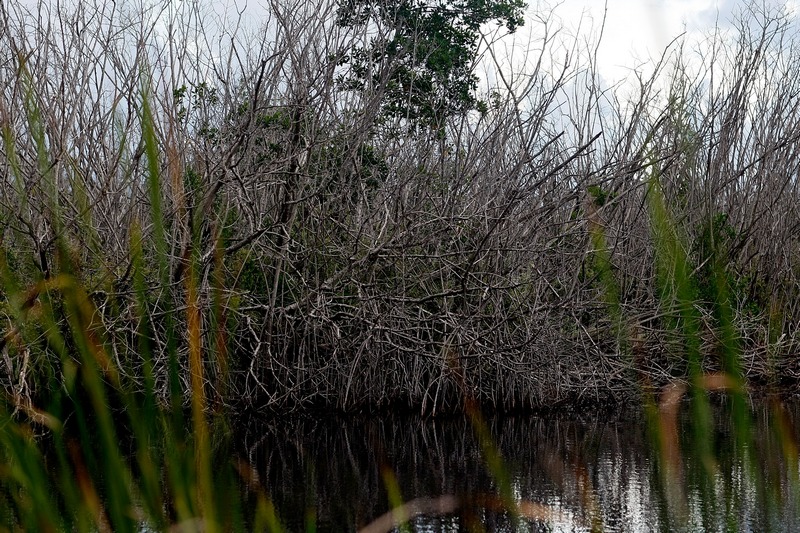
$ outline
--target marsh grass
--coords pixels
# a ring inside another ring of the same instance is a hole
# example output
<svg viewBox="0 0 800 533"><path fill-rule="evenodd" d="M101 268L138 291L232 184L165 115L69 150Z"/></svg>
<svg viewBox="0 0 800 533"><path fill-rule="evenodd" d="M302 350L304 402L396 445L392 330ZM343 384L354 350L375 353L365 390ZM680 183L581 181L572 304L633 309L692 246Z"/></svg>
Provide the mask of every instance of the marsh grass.
<svg viewBox="0 0 800 533"><path fill-rule="evenodd" d="M2 479L5 523L39 531L138 531L144 525L161 531L176 523L186 530L201 529L208 531L245 529L238 498L229 501L234 488L227 461L218 466L212 487L212 454L200 363L199 324L193 268L187 278L186 291L191 371L191 420L183 420L183 393L178 382L176 339L167 340L170 364L170 406L162 405L155 391L149 305L143 275L143 238L135 226L131 241L133 275L139 320L138 353L142 361L142 384L124 382L103 326L102 316L74 272L69 245L56 230L59 269L26 289L4 261L1 268L3 293L10 305L14 321L4 340L20 354L42 341L60 357L60 366L49 373L49 404L41 411L23 397L6 397L1 409L4 468ZM162 215L160 208L161 177L157 163L149 165L155 257L163 280L168 278ZM148 100L145 94L141 119L147 158L157 158ZM41 129L39 113L28 108L33 132ZM46 167L50 156L40 142L40 167ZM57 203L51 205L53 226L59 228ZM169 328L172 309L165 312ZM228 510L224 516L217 515L220 509Z"/></svg>
<svg viewBox="0 0 800 533"><path fill-rule="evenodd" d="M117 47L116 37L138 26L117 21L115 7L95 20L81 7L52 14L62 25L59 34L28 32L25 14L2 11L2 39L14 53L13 68L0 68L10 88L0 107L6 180L0 184L0 287L4 324L0 449L0 515L8 529L51 531L283 530L280 511L251 465L229 456L229 414L238 408L288 413L314 407L350 412L398 406L431 414L461 412L469 418L497 494L416 498L404 493L390 469L381 470L391 511L366 529L410 528L414 516L476 508L508 513L516 523L553 521L560 509L514 496L508 469L482 415L483 409L520 410L573 402L635 399L646 410L670 515L678 526L687 523L681 409L689 409L690 444L701 456L703 501L716 505L712 481L718 468L711 393L728 395L734 447L749 477L762 486L747 388L753 379L776 384L797 379L795 331L786 326L798 317L793 214L800 109L786 105L799 69L779 17L763 14L759 35L745 24L733 55L707 58L710 74L720 60L730 81L703 97L677 59L666 103L656 88L663 62L629 107L602 98L596 71L535 72L525 84L506 78L486 114L454 118L442 131L401 135L403 122L388 124L373 112L382 94L353 94L337 86L335 56L361 37L329 27L333 2L310 12L272 2L270 25L287 46L254 58L237 52L251 49L233 39L228 62L214 70L225 82L210 88L201 59L183 58L188 81L148 55L148 31ZM566 136L552 108L578 81L590 86ZM797 443L776 402L773 428L796 481ZM577 467L588 529L603 529L587 476ZM307 532L318 527L311 506L302 521ZM99 31L71 34L72 19ZM145 26L148 12L122 17ZM774 59L775 70L764 71L764 56ZM763 94L753 105L744 95Z"/></svg>
<svg viewBox="0 0 800 533"><path fill-rule="evenodd" d="M331 25L336 2L301 10L275 0L266 10L263 31L286 45L272 50L234 23L229 46L211 38L216 30L196 5L181 4L178 11L117 12L117 6L96 6L103 16L92 17L84 5L3 12L2 38L14 55L0 73L9 90L0 104L6 181L0 183L0 225L7 263L22 290L69 268L95 304L123 381L167 404L203 380L203 394L192 399L195 407L286 412L318 408L352 412L392 407L432 414L462 412L465 394L490 410L511 411L578 403L636 400L642 377L657 388L687 374L697 356L728 373L735 357L705 358L718 345L712 335L741 336L742 371L751 381L793 384L800 376L794 365L796 294L793 206L800 195L793 180L799 110L786 104L797 76L794 49L779 16L763 12L758 35L743 19L738 34L712 43L719 53L689 67L677 42L627 101L614 100L591 63L569 63L556 73L541 70L560 56L558 40L546 40L527 58L536 71L499 79L485 113L451 117L441 132L418 129L376 115L382 92L354 92L341 85L338 55L363 46L362 36ZM686 249L687 273L700 297L697 308L662 305L665 273L656 258L648 202L651 166L659 165L660 187ZM29 358L8 358L0 378L5 389L40 404L60 363L52 350L37 345ZM196 54L171 54L151 22L161 16L170 21L175 43L206 43ZM674 335L676 322L697 330L698 347ZM51 18L58 31L33 30Z"/></svg>

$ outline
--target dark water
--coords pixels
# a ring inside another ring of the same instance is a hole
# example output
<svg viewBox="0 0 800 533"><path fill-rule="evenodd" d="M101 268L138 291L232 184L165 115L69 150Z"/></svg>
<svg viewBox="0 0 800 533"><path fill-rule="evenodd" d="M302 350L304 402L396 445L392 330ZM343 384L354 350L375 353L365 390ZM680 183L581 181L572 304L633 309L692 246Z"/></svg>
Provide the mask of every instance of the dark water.
<svg viewBox="0 0 800 533"><path fill-rule="evenodd" d="M425 497L441 502L444 494L458 497L458 509L453 513L421 515L413 520L407 530L432 532L457 531L709 531L800 531L800 497L797 456L798 407L780 408L779 404L761 402L751 405L751 422L737 445L729 406L714 405L708 433L698 430L684 409L674 425L647 422L638 406L621 415L584 413L580 416L536 416L491 418L486 421L492 439L482 447L470 419L427 420L401 417L358 419L295 420L254 425L243 438L245 455L256 468L288 530L351 531L363 527L390 509L387 485L395 480L404 502ZM527 516L514 516L499 498L498 476L507 478L512 499ZM501 471L487 466L485 446L497 447L505 464ZM708 443L711 455L698 452Z"/></svg>

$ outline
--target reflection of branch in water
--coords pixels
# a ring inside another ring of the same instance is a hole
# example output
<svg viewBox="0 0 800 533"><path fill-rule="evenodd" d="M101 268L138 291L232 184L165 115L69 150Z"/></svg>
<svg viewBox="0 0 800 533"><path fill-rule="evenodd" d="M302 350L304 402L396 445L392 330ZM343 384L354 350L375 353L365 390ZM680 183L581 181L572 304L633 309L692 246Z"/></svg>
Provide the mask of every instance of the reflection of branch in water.
<svg viewBox="0 0 800 533"><path fill-rule="evenodd" d="M686 383L676 380L664 387L661 394L659 404L660 438L663 452L674 475L681 471L681 461L678 434L678 415L681 401L687 391ZM728 374L720 372L702 375L698 380L697 386L707 391L716 392L724 391L737 392L743 392L743 386L738 381Z"/></svg>
<svg viewBox="0 0 800 533"><path fill-rule="evenodd" d="M683 470L683 463L680 449L679 434L679 422L678 418L681 402L687 391L687 384L679 380L675 380L662 388L658 406L659 416L658 420L659 432L658 436L661 448L661 456L665 465L665 479L668 483L666 488L670 505L679 516L684 516L686 511L686 503L683 491L684 483L682 474ZM696 384L699 388L713 392L743 392L744 386L730 375L722 372L701 375L697 380Z"/></svg>
<svg viewBox="0 0 800 533"><path fill-rule="evenodd" d="M382 464L392 469L397 478L402 495L412 501L420 497L435 499L448 494L459 498L458 519L463 524L474 518L479 528L491 531L514 526L507 507L497 507L488 498L476 496L497 490L469 421L462 418L439 420L392 416L382 419L331 418L325 421L299 419L252 424L245 430L253 436L238 441L248 443L242 456L248 458L255 469L241 479L259 479L290 529L302 529L305 510L313 506L319 531L355 530L388 511L386 488L379 475ZM584 521L603 520L607 510L625 508L624 500L646 480L636 481L646 471L647 459L642 435L630 426L586 417L590 423L577 414L561 417L492 417L486 420L491 439L505 459L513 491L513 506L520 505L516 518L536 519L554 515L555 510L537 506L536 501L558 506L562 517L581 517ZM472 510L485 511L474 516Z"/></svg>
<svg viewBox="0 0 800 533"><path fill-rule="evenodd" d="M460 501L455 496L449 495L445 495L437 498L417 498L393 509L382 515L359 531L359 533L378 533L389 532L403 524L421 515L441 515L453 513L458 509Z"/></svg>
<svg viewBox="0 0 800 533"><path fill-rule="evenodd" d="M382 533L389 532L421 515L443 515L455 513L459 508L468 507L478 507L493 511L508 511L506 505L501 498L491 495L482 495L470 498L464 498L460 499L452 495L444 495L437 498L417 498L395 508L382 515L359 531L359 533ZM515 513L524 519L552 524L557 523L565 523L571 526L586 526L572 518L559 507L528 501L521 501L516 503Z"/></svg>

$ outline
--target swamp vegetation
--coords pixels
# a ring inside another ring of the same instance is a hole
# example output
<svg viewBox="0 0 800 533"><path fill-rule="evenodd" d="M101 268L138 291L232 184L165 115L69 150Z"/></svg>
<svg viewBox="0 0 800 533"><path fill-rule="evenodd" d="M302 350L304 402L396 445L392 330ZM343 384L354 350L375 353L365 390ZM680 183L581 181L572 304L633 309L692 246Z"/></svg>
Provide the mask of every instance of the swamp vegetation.
<svg viewBox="0 0 800 533"><path fill-rule="evenodd" d="M796 23L787 12L743 5L740 17L722 26L699 47L678 38L655 63L608 87L597 67L594 44L567 37L544 10L532 19L518 0L427 2L270 0L257 23L194 2L0 5L0 129L0 315L2 319L0 512L10 529L103 531L180 530L283 530L276 497L231 442L234 415L409 411L426 416L461 413L474 433L496 497L405 501L391 469L380 470L393 526L407 521L413 501L438 515L468 503L505 512L512 527L544 508L520 499L484 413L629 404L640 406L656 450L666 494L681 471L681 447L690 442L708 476L716 472L712 407L707 392L727 395L728 435L742 470L755 472L754 419L748 391L788 395L799 385L800 223L800 53ZM781 448L784 482L797 483L797 437L779 401L772 399L771 449ZM531 31L527 48L510 54L504 46L521 27ZM587 529L602 529L586 499ZM689 405L688 433L680 429L683 404ZM313 509L302 527L315 530ZM350 525L366 527L373 514Z"/></svg>
<svg viewBox="0 0 800 533"><path fill-rule="evenodd" d="M258 33L220 24L199 6L156 6L146 10L85 4L4 12L2 38L9 55L2 65L3 175L0 216L7 285L25 296L3 300L9 328L1 383L9 394L36 406L49 403L51 378L64 371L51 326L65 334L63 291L51 286L66 275L85 291L93 326L122 382L140 390L145 371L141 343L153 353L151 375L157 397L202 386L214 405L253 406L281 411L317 407L349 411L399 405L425 414L461 410L466 395L493 409L525 409L577 401L598 402L634 399L644 381L658 386L687 375L687 342L678 300L691 298L702 371L722 370L727 350L719 329L731 328L744 377L753 383L791 385L800 374L797 357L798 162L800 65L792 26L778 13L743 12L741 20L691 53L678 40L638 83L606 88L587 52L552 29L549 18L525 21L535 37L524 60L503 58L487 36L474 44L481 57L451 59L446 70L413 66L422 59L373 49L397 33L385 16L344 25L338 4L275 4L265 9ZM685 261L690 294L677 295L671 258L659 257L657 240L674 242ZM429 93L412 88L405 108L398 93L418 69ZM668 222L656 220L650 199L657 186ZM493 73L488 87L472 73L480 67ZM200 335L191 339L193 319Z"/></svg>

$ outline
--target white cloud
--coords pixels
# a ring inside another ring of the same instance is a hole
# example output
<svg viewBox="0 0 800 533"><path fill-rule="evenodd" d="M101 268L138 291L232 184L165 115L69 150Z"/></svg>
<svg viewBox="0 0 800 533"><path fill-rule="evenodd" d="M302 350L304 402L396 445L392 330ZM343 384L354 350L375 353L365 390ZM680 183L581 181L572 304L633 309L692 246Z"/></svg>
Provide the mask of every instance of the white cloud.
<svg viewBox="0 0 800 533"><path fill-rule="evenodd" d="M718 25L722 28L728 27L741 14L748 4L746 0L564 0L555 7L555 13L571 31L584 35L589 31L598 32L605 17L602 41L598 53L598 64L603 77L610 80L620 80L625 78L633 67L647 70L646 64L660 57L665 48L677 37L685 32L688 42L698 42ZM768 10L784 9L787 16L800 16L800 0L764 0L757 3Z"/></svg>

